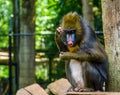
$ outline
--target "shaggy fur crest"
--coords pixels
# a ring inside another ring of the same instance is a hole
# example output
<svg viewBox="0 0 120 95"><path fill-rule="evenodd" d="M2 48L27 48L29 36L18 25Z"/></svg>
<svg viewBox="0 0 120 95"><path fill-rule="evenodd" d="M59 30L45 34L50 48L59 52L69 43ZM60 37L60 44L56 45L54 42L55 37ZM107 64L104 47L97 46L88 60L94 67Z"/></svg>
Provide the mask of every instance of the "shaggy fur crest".
<svg viewBox="0 0 120 95"><path fill-rule="evenodd" d="M75 12L71 12L67 14L63 17L62 21L61 26L63 29L69 29L73 28L80 32L81 30L81 26L80 19L79 15Z"/></svg>

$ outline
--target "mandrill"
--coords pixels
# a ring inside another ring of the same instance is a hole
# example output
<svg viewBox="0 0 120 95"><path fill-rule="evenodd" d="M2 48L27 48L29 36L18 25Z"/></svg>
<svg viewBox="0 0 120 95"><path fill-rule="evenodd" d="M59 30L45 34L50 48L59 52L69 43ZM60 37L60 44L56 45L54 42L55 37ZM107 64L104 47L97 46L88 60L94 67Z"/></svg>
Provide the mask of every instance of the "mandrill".
<svg viewBox="0 0 120 95"><path fill-rule="evenodd" d="M67 90L70 91L82 92L91 91L103 91L104 83L106 82L108 74L107 70L108 66L107 67L108 59L106 53L104 50L104 49L99 41L96 36L95 33L82 17L80 16L75 12L71 12L67 14L62 18L62 19L60 27L59 26L56 30L55 39L57 45L60 52L60 58L64 60L66 60L66 75L68 79L72 86Z"/></svg>

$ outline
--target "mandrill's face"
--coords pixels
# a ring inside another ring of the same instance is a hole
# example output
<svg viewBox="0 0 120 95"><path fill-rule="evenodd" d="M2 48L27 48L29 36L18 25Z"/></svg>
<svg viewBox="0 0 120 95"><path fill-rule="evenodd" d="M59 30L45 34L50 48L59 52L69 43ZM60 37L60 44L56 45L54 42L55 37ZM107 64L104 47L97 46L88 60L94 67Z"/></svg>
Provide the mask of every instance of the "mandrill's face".
<svg viewBox="0 0 120 95"><path fill-rule="evenodd" d="M73 47L75 44L75 40L76 42L75 37L76 35L75 34L76 30L74 29L64 29L65 34L66 38L67 46L69 47Z"/></svg>
<svg viewBox="0 0 120 95"><path fill-rule="evenodd" d="M63 38L64 38L66 43L68 47L73 47L77 45L78 43L79 45L78 41L79 43L82 38L82 30L80 20L80 18L78 14L74 13L73 14L69 13L70 14L65 15L62 20L61 24L61 28L62 28L64 33L63 34Z"/></svg>

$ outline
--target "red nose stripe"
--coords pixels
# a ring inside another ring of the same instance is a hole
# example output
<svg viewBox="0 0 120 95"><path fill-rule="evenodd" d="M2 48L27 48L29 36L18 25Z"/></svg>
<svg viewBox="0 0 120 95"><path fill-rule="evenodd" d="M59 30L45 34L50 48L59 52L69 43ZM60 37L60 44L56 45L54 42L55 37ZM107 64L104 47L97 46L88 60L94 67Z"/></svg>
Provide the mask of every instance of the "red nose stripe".
<svg viewBox="0 0 120 95"><path fill-rule="evenodd" d="M71 35L69 37L68 46L73 46L72 38Z"/></svg>

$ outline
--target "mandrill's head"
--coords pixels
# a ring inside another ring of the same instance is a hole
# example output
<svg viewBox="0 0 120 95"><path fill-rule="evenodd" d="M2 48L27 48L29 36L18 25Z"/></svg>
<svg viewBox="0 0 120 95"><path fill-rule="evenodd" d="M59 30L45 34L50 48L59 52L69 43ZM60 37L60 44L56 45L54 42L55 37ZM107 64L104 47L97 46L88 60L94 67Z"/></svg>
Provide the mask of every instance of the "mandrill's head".
<svg viewBox="0 0 120 95"><path fill-rule="evenodd" d="M82 34L82 25L80 21L80 16L75 12L71 13L73 12L71 12L67 14L63 17L61 24L61 28L62 27L65 33L64 34L65 36L63 37L66 37L67 44L68 48L72 48L81 43L77 43L81 41L80 40L82 39L83 32Z"/></svg>
<svg viewBox="0 0 120 95"><path fill-rule="evenodd" d="M75 12L71 13L73 12L71 12L67 14L63 17L61 24L61 27L64 29L75 29L79 32L81 32L81 28L82 28L80 21L80 16Z"/></svg>

